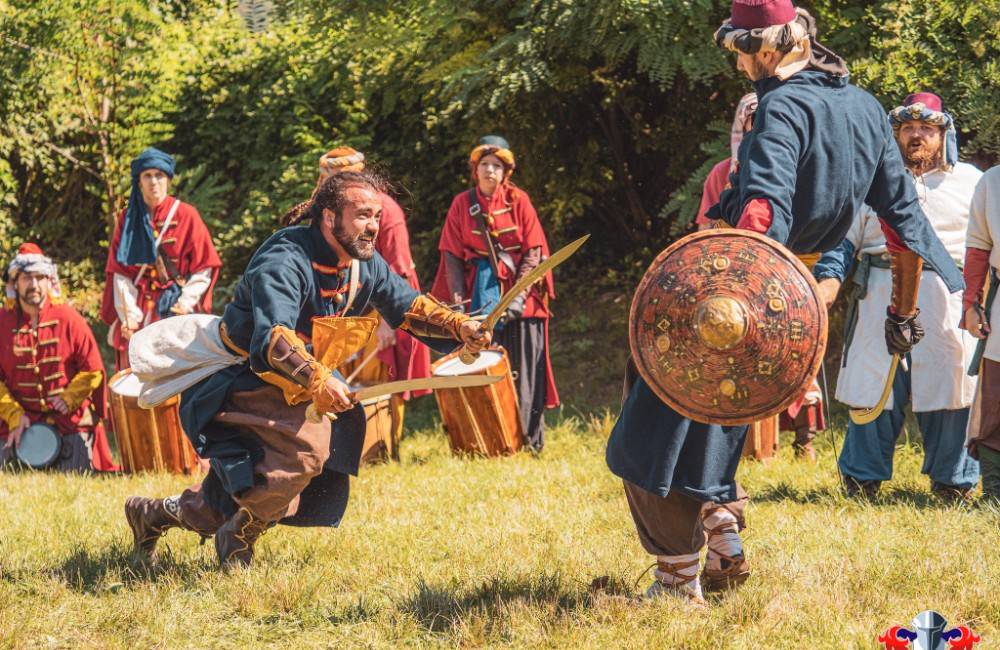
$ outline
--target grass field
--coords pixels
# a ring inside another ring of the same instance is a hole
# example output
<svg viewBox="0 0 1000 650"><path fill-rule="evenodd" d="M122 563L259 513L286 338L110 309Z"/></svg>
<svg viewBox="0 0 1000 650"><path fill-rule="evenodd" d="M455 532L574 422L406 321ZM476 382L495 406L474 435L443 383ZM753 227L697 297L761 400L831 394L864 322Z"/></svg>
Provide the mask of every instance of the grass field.
<svg viewBox="0 0 1000 650"><path fill-rule="evenodd" d="M713 601L708 612L691 611L673 598L642 604L632 601L650 582L639 575L650 563L635 538L619 482L604 468L603 450L610 419L569 420L553 428L544 454L495 460L454 458L441 435L430 426L403 439L402 462L367 468L353 485L352 504L340 530L276 528L260 539L255 567L227 575L217 572L213 547L189 533L169 532L164 560L154 570L133 562L121 504L129 494L168 495L186 486L185 478L152 475L96 478L24 473L0 475L0 646L7 648L138 648L471 646L677 648L876 648L876 636L892 624L906 624L920 610L936 608L953 624L970 623L983 638L982 648L1000 647L1000 513L991 508L946 508L928 495L916 447L899 448L896 478L876 503L849 502L839 494L830 438L823 439L819 465L799 465L786 456L771 464L743 463L739 476L753 498L745 539L754 574L741 590ZM610 575L610 588L596 595L588 589L592 579Z"/></svg>

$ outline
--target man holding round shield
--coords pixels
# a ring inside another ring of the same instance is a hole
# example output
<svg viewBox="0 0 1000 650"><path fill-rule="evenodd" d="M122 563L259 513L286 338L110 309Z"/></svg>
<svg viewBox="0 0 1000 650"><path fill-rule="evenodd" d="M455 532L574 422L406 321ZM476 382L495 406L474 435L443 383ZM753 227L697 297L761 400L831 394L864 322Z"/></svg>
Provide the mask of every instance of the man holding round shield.
<svg viewBox="0 0 1000 650"><path fill-rule="evenodd" d="M884 326L890 352L905 354L921 336L915 303L922 262L937 271L950 291L962 288L962 276L924 216L880 105L871 95L849 84L845 62L815 40L813 18L786 0L734 0L731 16L715 34L719 46L737 53L737 67L752 80L760 102L752 129L738 149L738 168L709 216L761 235L702 232L672 246L651 266L633 301L629 340L639 376L634 378L607 446L607 464L622 480L643 548L658 557L655 579L647 594L675 593L694 602L703 602L702 590L732 587L750 575L739 532L746 498L738 492L735 475L747 428L742 424L776 412L804 391L819 365L825 343L825 310L805 267L774 242L782 244L808 264L841 242L862 203L875 207L884 226L893 266L893 295ZM760 356L752 367L740 366L740 357L752 357L759 350L774 354L774 360ZM709 552L699 578L700 550L707 542ZM685 250L687 243L700 248L693 254ZM717 246L724 238L732 238L728 246ZM759 296L747 289L760 286Z"/></svg>

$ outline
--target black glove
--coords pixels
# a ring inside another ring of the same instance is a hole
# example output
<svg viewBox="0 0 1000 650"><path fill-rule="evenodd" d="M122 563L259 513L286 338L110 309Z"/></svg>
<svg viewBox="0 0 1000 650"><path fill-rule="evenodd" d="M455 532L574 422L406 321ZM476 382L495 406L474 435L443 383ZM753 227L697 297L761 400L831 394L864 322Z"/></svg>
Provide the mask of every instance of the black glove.
<svg viewBox="0 0 1000 650"><path fill-rule="evenodd" d="M924 337L924 330L916 319L920 310L909 316L900 316L887 309L887 317L885 323L885 338L889 353L902 355L907 353Z"/></svg>
<svg viewBox="0 0 1000 650"><path fill-rule="evenodd" d="M515 298L508 306L505 312L501 318L501 322L505 324L509 323L520 318L524 311L527 293L526 291Z"/></svg>

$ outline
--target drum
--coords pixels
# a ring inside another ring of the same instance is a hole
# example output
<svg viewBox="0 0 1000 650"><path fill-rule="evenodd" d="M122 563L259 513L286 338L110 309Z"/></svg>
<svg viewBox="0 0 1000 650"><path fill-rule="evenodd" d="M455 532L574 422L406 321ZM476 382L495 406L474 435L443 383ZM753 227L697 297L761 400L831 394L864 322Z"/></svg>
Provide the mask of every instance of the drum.
<svg viewBox="0 0 1000 650"><path fill-rule="evenodd" d="M402 428L397 424L403 410L396 407L392 396L384 396L362 401L361 405L365 408L366 428L362 452L362 464L372 464L399 459L399 432Z"/></svg>
<svg viewBox="0 0 1000 650"><path fill-rule="evenodd" d="M23 432L18 446L15 451L17 458L26 465L35 469L40 469L50 466L56 461L60 454L62 441L60 435L56 429L45 423L36 423L26 428Z"/></svg>
<svg viewBox="0 0 1000 650"><path fill-rule="evenodd" d="M523 429L519 415L517 397L506 352L501 348L482 351L475 362L469 365L463 364L456 351L432 364L433 376L496 375L505 377L501 381L484 387L446 389L434 391L452 450L456 453L472 453L490 456L509 455L519 450L523 444Z"/></svg>
<svg viewBox="0 0 1000 650"><path fill-rule="evenodd" d="M779 445L779 416L773 416L751 424L744 444L743 457L763 461L767 461L777 456Z"/></svg>
<svg viewBox="0 0 1000 650"><path fill-rule="evenodd" d="M191 474L199 467L199 459L182 429L179 414L179 396L174 397L152 409L144 409L138 406L139 382L129 369L124 369L113 376L109 382L109 397L111 412L124 470L132 473L146 471Z"/></svg>

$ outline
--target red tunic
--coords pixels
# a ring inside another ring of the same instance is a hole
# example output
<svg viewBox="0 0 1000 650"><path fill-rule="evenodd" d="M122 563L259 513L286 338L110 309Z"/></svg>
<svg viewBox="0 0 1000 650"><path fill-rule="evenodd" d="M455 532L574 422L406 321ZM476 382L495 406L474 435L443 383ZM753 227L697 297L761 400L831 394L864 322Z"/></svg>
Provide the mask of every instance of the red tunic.
<svg viewBox="0 0 1000 650"><path fill-rule="evenodd" d="M381 193L382 209L379 232L375 244L377 252L385 259L392 271L406 279L415 290L421 291L410 249L409 238L404 212L397 202L387 195ZM396 330L396 345L382 351L378 356L380 361L388 367L391 381L427 377L431 376L429 349L404 331ZM418 391L413 396L428 394L432 391Z"/></svg>
<svg viewBox="0 0 1000 650"><path fill-rule="evenodd" d="M721 192L729 186L729 172L731 164L731 158L726 158L715 165L709 173L704 184L701 202L696 219L696 224L700 225L707 224L712 221L706 214L709 208L718 203Z"/></svg>
<svg viewBox="0 0 1000 650"><path fill-rule="evenodd" d="M542 259L547 258L550 253L546 238L535 210L525 190L504 184L488 201L477 188L476 195L484 215L492 215L499 246L513 258L515 269L519 266L524 252L536 247L542 249ZM465 261L465 296L471 295L475 272L471 261L488 255L477 218L469 214L469 191L463 191L454 198L446 218L439 245L441 257L431 294L446 303L451 301L443 253L449 253ZM552 273L547 273L543 289L536 285L532 288L526 301L522 318L540 318L545 320L547 388L546 395L546 407L552 408L559 404L548 347L548 300L555 297ZM502 290L506 292L514 283L515 274L502 264L498 270Z"/></svg>
<svg viewBox="0 0 1000 650"><path fill-rule="evenodd" d="M92 462L95 470L116 471L101 420L107 417L106 375L98 346L90 327L79 313L68 305L53 305L47 301L40 311L37 330L31 328L29 321L19 308L0 310L0 378L32 423L47 422L64 435L80 432L94 431ZM103 377L101 384L76 410L66 416L49 408L47 400L61 393L77 372L100 371ZM6 440L9 433L6 424L0 418L0 439ZM89 407L93 407L92 423L80 424Z"/></svg>
<svg viewBox="0 0 1000 650"><path fill-rule="evenodd" d="M196 272L209 268L213 269L211 285L198 303L198 311L210 314L212 306L212 291L222 264L213 244L209 232L196 209L191 205L181 202L161 242L161 248L165 256L173 262L179 275L185 278ZM101 317L109 325L113 325L118 317L114 306L113 283L114 274L121 274L135 281L141 267L121 265L116 259L124 216L124 210L116 221L114 234L109 248L106 269L106 285L102 302ZM159 276L151 265L144 273L139 283L138 306L154 321L159 320L156 311L156 304L162 291L172 282ZM155 210L153 216L154 236L158 235L174 202L175 197L168 197ZM115 350L121 355L127 352L128 342L120 336L119 329L116 325L113 329Z"/></svg>

